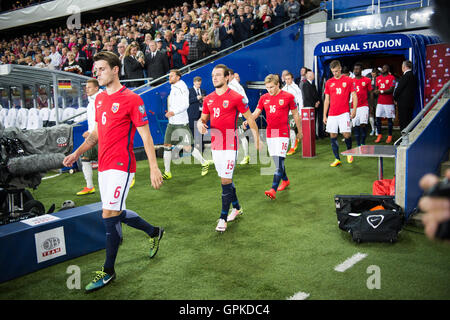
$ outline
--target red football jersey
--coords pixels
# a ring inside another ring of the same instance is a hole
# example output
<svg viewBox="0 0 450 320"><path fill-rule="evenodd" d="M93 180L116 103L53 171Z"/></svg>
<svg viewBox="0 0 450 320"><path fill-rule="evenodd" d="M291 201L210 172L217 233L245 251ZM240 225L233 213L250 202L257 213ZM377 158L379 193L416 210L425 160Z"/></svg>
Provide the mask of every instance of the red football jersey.
<svg viewBox="0 0 450 320"><path fill-rule="evenodd" d="M211 146L212 150L237 150L238 145L236 131L238 113L245 113L249 108L247 104L243 102L244 97L231 89L228 89L224 94L218 95L215 91L208 95L204 99L202 113L210 115L211 139Z"/></svg>
<svg viewBox="0 0 450 320"><path fill-rule="evenodd" d="M273 96L268 93L265 94L260 97L257 107L262 110L265 110L267 123L267 128L266 133L268 138L283 137L289 137L289 110L297 109L294 95L285 91L281 90L276 96Z"/></svg>
<svg viewBox="0 0 450 320"><path fill-rule="evenodd" d="M393 87L395 87L395 83L396 81L394 76L390 74L389 74L385 76L381 75L376 78L376 85L378 89L379 90L383 90L385 91ZM385 104L392 105L394 104L393 93L389 94L381 94L381 92L378 96L378 104Z"/></svg>
<svg viewBox="0 0 450 320"><path fill-rule="evenodd" d="M354 82L352 78L343 75L338 79L333 77L327 80L325 87L325 94L328 94L330 97L330 103L329 107L328 116L337 116L346 112L349 112L350 110L349 102L351 93L356 91Z"/></svg>
<svg viewBox="0 0 450 320"><path fill-rule="evenodd" d="M369 106L368 105L368 95L371 90L373 90L370 79L366 77L361 77L360 79L354 78L355 86L357 97L357 103L358 101L357 107Z"/></svg>
<svg viewBox="0 0 450 320"><path fill-rule="evenodd" d="M136 127L142 126L149 123L147 117L143 101L140 96L123 86L120 90L111 95L107 94L106 90L97 95L95 102L96 110L95 115L98 131L98 171L103 171L113 169L132 173L136 172L136 162L133 150L133 144Z"/></svg>

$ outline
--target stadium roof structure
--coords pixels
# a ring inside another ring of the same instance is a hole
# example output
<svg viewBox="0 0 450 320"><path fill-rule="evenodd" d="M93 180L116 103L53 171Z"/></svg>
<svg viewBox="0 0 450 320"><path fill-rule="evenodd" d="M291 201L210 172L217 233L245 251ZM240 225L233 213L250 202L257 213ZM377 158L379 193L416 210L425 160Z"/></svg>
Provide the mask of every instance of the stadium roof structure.
<svg viewBox="0 0 450 320"><path fill-rule="evenodd" d="M68 72L58 71L41 68L19 65L5 64L7 65L0 65L0 86L19 86L27 85L25 86L44 85L58 85L58 80L70 80L72 83L79 84L85 83L90 77L79 75Z"/></svg>

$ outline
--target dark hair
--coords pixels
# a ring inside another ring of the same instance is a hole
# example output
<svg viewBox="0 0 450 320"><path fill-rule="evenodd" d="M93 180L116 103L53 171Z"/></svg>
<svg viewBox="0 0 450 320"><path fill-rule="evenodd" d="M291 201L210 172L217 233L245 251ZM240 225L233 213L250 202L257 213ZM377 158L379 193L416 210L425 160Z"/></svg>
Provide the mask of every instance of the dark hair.
<svg viewBox="0 0 450 320"><path fill-rule="evenodd" d="M403 60L403 65L408 68L411 69L412 69L412 62L409 60L405 60L404 62Z"/></svg>
<svg viewBox="0 0 450 320"><path fill-rule="evenodd" d="M115 53L108 51L103 51L96 53L93 58L95 62L101 60L103 60L107 62L111 69L113 69L116 65L120 70L121 66L121 62L119 58Z"/></svg>
<svg viewBox="0 0 450 320"><path fill-rule="evenodd" d="M332 62L331 60L330 67L332 69L333 69L337 67L341 67L341 65L339 61L337 60L333 60Z"/></svg>
<svg viewBox="0 0 450 320"><path fill-rule="evenodd" d="M354 67L361 67L359 68L363 69L363 64L360 62L358 62L354 64Z"/></svg>
<svg viewBox="0 0 450 320"><path fill-rule="evenodd" d="M219 64L215 66L214 69L218 69L219 68L224 70L224 76L226 77L230 75L229 70L227 66L223 64Z"/></svg>

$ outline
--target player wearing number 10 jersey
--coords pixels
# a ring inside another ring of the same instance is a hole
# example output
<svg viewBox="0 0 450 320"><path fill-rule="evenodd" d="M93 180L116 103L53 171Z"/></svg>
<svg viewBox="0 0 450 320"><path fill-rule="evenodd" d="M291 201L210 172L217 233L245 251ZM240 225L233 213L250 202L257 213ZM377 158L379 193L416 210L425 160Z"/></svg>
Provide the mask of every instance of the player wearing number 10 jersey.
<svg viewBox="0 0 450 320"><path fill-rule="evenodd" d="M351 149L352 144L351 135L351 126L349 110L350 110L349 105L350 95L352 98L353 108L351 116L353 119L356 114L356 109L358 101L354 85L354 81L349 77L341 74L341 65L338 60L334 60L330 63L330 67L333 77L326 82L325 89L325 95L323 121L326 126L326 130L330 135L332 150L334 154L335 158L334 162L329 165L335 167L341 164L339 153L339 146L337 140L338 133L341 132L344 136L347 149ZM347 156L348 163L353 163L353 156ZM329 110L329 114L327 115L328 110Z"/></svg>
<svg viewBox="0 0 450 320"><path fill-rule="evenodd" d="M162 182L162 176L157 164L153 141L150 133L144 105L141 98L119 83L119 73L121 65L120 59L112 52L103 51L94 55L95 67L97 71L99 84L106 87L105 91L98 95L95 102L96 114L96 123L94 129L79 148L64 159L63 163L66 167L71 165L84 153L98 143L99 147L98 167L99 185L102 203L102 217L106 232L106 257L104 265L101 271L97 271L95 277L86 287L86 291L91 291L99 289L110 283L115 277L114 266L120 242L121 222L143 231L150 237L150 259L157 253L160 241L164 232L163 228L155 227L151 225L134 212L126 209L125 203L129 188L136 169L136 162L133 150L133 140L136 129L141 136L149 163L151 183L154 188L158 190Z"/></svg>
<svg viewBox="0 0 450 320"><path fill-rule="evenodd" d="M260 97L257 107L251 116L255 119L261 114L262 110L266 112L267 126L266 132L269 155L273 158L276 168L271 189L265 191L265 195L271 199L276 199L276 192L284 190L290 183L286 173L284 161L285 160L290 138L289 117L289 113L291 110L298 131L296 139L302 140L302 128L294 95L285 91L279 89L279 79L277 75L269 74L265 79L264 83L268 92Z"/></svg>
<svg viewBox="0 0 450 320"><path fill-rule="evenodd" d="M215 92L213 92L204 98L202 113L200 120L197 123L197 128L201 134L205 134L208 127L206 124L210 119L212 141L211 142L212 156L218 174L221 179L222 191L222 207L221 214L216 229L219 232L224 232L227 227L227 222L235 219L237 215L242 214L242 210L238 201L234 184L232 179L237 157L238 142L236 128L238 116L240 112L248 121L254 137L257 148L259 149L259 140L258 129L252 117L248 105L243 102L243 96L232 90L228 87L229 75L228 67L220 64L215 66L212 72L212 81L215 88ZM231 203L233 208L230 214L228 214Z"/></svg>

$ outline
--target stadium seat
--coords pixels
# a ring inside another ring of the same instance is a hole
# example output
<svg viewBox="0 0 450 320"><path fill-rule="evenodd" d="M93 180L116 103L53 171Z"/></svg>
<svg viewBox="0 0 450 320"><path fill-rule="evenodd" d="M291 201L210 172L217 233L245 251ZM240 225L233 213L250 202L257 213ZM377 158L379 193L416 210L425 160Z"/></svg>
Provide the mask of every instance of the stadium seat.
<svg viewBox="0 0 450 320"><path fill-rule="evenodd" d="M8 109L6 108L2 108L0 111L0 122L3 126L8 113Z"/></svg>
<svg viewBox="0 0 450 320"><path fill-rule="evenodd" d="M20 108L17 113L16 122L16 126L20 129L26 129L27 127L28 113L28 109L24 108Z"/></svg>
<svg viewBox="0 0 450 320"><path fill-rule="evenodd" d="M70 121L66 122L70 124L74 122L74 117L73 119L72 117L76 115L76 109L72 107L67 107L63 109L62 121L65 122L67 119L72 118Z"/></svg>
<svg viewBox="0 0 450 320"><path fill-rule="evenodd" d="M46 127L48 123L50 114L50 109L46 107L39 110L39 115L42 121L44 127Z"/></svg>
<svg viewBox="0 0 450 320"><path fill-rule="evenodd" d="M43 123L41 118L40 117L38 112L30 112L33 110L35 110L37 111L37 109L30 109L30 110L28 117L27 125L26 129L29 130L38 129L43 127Z"/></svg>
<svg viewBox="0 0 450 320"><path fill-rule="evenodd" d="M87 115L86 112L87 108L85 107L80 107L76 110L76 114L78 114L78 116L73 120L76 122L81 122L86 120L87 119Z"/></svg>
<svg viewBox="0 0 450 320"><path fill-rule="evenodd" d="M50 114L49 119L50 122L56 122L56 108L54 108L50 110ZM63 108L58 108L58 121L61 123L64 110Z"/></svg>
<svg viewBox="0 0 450 320"><path fill-rule="evenodd" d="M9 110L7 115L4 121L4 124L5 128L9 128L17 126L16 125L16 120L17 112L15 108L13 108Z"/></svg>

